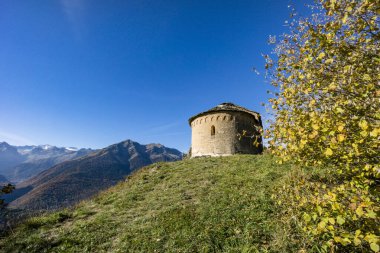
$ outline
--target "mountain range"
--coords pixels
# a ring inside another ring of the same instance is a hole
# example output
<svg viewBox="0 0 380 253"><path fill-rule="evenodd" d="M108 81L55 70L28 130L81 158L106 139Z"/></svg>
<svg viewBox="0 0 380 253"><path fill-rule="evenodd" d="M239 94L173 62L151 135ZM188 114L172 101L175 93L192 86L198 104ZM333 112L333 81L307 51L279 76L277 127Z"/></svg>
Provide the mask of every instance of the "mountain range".
<svg viewBox="0 0 380 253"><path fill-rule="evenodd" d="M95 151L91 149L82 149L59 147L49 145L29 146L13 146L5 142L0 142L0 173L2 181L17 183L24 181L53 166L62 162L83 156Z"/></svg>
<svg viewBox="0 0 380 253"><path fill-rule="evenodd" d="M56 209L69 206L94 195L100 191L109 187L125 179L127 175L131 174L134 170L153 163L163 161L174 161L182 159L182 153L175 149L168 148L159 144L154 144L142 145L131 140L127 140L96 151L94 151L80 157L62 162L48 169L43 171L37 175L16 185L16 189L13 193L6 196L6 201L12 201L8 206L14 209L37 210Z"/></svg>

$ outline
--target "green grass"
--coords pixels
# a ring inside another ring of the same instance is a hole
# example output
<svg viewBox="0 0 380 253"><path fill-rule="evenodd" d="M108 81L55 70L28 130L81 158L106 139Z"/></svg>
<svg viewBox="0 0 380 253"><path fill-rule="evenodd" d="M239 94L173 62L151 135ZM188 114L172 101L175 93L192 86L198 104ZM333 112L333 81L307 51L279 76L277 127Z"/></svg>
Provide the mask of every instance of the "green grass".
<svg viewBox="0 0 380 253"><path fill-rule="evenodd" d="M290 165L277 165L269 155L238 155L230 157L210 158L200 158L170 163L159 163L143 168L123 182L92 199L81 203L71 210L65 210L31 219L19 226L8 236L0 240L0 249L4 252L163 252L289 252L286 234L278 221L276 207L270 197L274 188L280 184L290 169Z"/></svg>

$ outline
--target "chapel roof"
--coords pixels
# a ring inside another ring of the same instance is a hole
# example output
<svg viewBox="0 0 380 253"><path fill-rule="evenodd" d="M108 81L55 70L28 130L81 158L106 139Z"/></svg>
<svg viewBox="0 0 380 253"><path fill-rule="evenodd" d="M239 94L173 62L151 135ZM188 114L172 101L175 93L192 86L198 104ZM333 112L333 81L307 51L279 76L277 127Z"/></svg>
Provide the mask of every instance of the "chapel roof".
<svg viewBox="0 0 380 253"><path fill-rule="evenodd" d="M226 103L222 103L206 111L200 113L194 116L189 119L189 124L196 118L209 114L217 112L224 112L229 111L240 112L244 112L250 114L254 116L256 120L260 122L260 114L254 111L249 110L245 108L234 104L230 102L224 102Z"/></svg>

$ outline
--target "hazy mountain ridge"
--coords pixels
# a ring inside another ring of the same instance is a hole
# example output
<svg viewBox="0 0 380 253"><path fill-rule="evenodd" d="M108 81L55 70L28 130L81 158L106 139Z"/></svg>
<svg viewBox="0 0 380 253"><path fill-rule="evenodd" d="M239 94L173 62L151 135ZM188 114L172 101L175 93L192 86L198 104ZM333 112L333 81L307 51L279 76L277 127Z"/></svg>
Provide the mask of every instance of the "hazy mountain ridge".
<svg viewBox="0 0 380 253"><path fill-rule="evenodd" d="M0 142L0 174L6 177L9 181L17 183L25 180L59 163L79 157L95 151L91 149L82 149L59 147L48 145L30 146L32 145L24 146L13 146L5 142Z"/></svg>
<svg viewBox="0 0 380 253"><path fill-rule="evenodd" d="M127 140L81 157L58 164L23 182L17 185L15 193L8 197L8 200L16 199L8 205L12 208L18 208L31 210L54 209L71 205L81 200L92 196L100 191L113 185L122 180L133 171L144 166L160 161L176 161L182 159L182 153L175 149L168 148L159 144L154 144L142 145L131 140Z"/></svg>

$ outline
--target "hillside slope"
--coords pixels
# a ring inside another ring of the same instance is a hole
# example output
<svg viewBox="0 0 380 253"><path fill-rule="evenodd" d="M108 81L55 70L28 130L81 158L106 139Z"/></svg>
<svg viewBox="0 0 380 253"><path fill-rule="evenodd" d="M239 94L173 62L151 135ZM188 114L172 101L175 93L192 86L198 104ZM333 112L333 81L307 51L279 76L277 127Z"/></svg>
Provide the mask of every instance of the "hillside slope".
<svg viewBox="0 0 380 253"><path fill-rule="evenodd" d="M290 252L286 247L286 237L279 227L274 204L270 197L275 186L281 183L285 175L290 169L289 165L278 166L269 155L239 155L231 157L209 158L200 158L169 163L157 163L144 168L131 175L126 182L120 183L90 200L82 202L72 210L64 210L30 220L16 228L12 234L0 241L0 247L6 252L258 252Z"/></svg>

